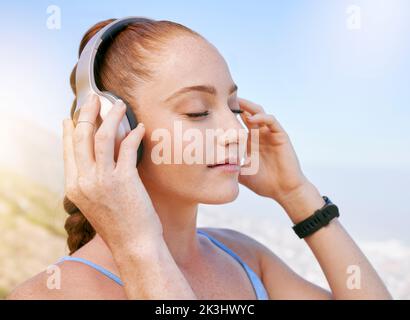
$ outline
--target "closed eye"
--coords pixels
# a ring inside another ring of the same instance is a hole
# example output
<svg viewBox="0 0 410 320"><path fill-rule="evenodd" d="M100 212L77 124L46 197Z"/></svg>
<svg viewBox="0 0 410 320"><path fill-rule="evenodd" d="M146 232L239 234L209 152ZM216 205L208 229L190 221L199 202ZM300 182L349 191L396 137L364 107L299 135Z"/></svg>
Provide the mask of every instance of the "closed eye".
<svg viewBox="0 0 410 320"><path fill-rule="evenodd" d="M204 111L206 112L192 113L188 113L186 114L187 116L195 118L195 117L199 117L209 115L209 111ZM232 112L236 114L240 114L243 113L243 110L239 109L231 109Z"/></svg>
<svg viewBox="0 0 410 320"><path fill-rule="evenodd" d="M197 113L187 113L186 115L190 117L199 117L208 115L210 113L207 111L203 112Z"/></svg>

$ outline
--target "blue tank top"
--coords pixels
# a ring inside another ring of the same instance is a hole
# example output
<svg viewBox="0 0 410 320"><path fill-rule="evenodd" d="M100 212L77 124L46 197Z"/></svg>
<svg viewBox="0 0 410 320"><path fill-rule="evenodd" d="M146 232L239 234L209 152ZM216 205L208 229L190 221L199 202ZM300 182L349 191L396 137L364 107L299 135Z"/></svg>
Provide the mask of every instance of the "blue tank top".
<svg viewBox="0 0 410 320"><path fill-rule="evenodd" d="M225 251L238 261L245 270L252 284L255 293L258 300L268 300L269 298L266 290L262 282L256 273L236 254L222 243L208 234L201 230L197 230L197 233L203 234L207 237L216 245L220 248ZM86 264L93 268L97 270L117 283L122 286L124 284L119 277L106 269L86 259L78 257L68 256L64 256L58 260L57 263L64 261L74 261Z"/></svg>

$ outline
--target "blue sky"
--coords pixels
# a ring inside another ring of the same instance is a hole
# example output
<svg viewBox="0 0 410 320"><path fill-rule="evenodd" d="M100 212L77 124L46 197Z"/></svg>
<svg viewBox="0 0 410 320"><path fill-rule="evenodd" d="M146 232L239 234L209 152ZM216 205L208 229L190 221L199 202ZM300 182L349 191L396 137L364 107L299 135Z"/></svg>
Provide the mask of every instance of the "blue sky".
<svg viewBox="0 0 410 320"><path fill-rule="evenodd" d="M79 43L85 31L96 22L108 18L136 15L179 22L200 33L216 46L227 61L234 79L239 87L239 95L263 105L266 111L275 115L289 134L303 166L310 167L369 169L408 173L394 177L408 179L410 170L410 1L402 0L332 1L322 0L277 1L49 1L10 1L1 5L0 34L3 41L0 56L2 75L0 82L1 113L11 112L30 118L56 133L61 134L61 120L68 116L73 97L69 84L69 73L76 62ZM61 30L51 30L46 27L47 9L51 5L57 5L61 10ZM347 27L347 9L352 4L361 8L361 29L352 30ZM408 180L401 180L397 190L386 190L386 199L396 196L409 197ZM350 189L347 183L336 187L341 190ZM390 208L385 200L385 209Z"/></svg>
<svg viewBox="0 0 410 320"><path fill-rule="evenodd" d="M102 19L134 15L178 21L201 33L218 48L228 63L241 95L263 105L267 111L274 114L290 134L299 154L306 162L315 164L410 168L410 92L409 88L410 78L410 3L404 0L376 1L328 1L324 0L300 1L195 1L117 1L15 1L2 4L1 35L4 40L1 55L3 78L0 92L7 104L1 107L29 116L59 133L62 118L67 116L72 97L68 81L69 74L76 61L79 41L89 26ZM361 8L361 30L350 30L346 27L347 7L353 3ZM54 5L61 7L61 30L49 30L46 26L48 5Z"/></svg>

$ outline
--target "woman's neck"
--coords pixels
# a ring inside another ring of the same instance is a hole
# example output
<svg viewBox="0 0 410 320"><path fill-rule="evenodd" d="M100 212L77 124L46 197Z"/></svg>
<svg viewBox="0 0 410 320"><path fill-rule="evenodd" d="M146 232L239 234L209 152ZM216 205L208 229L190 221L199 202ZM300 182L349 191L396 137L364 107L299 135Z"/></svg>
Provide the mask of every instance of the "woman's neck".
<svg viewBox="0 0 410 320"><path fill-rule="evenodd" d="M154 207L160 219L163 230L163 237L166 244L177 265L183 269L189 269L194 262L200 262L204 251L201 247L200 237L197 237L196 226L197 219L198 203L190 202L185 199L180 198L176 196L165 193L163 189L158 189L156 184L148 179L148 181L144 181L144 185L150 197ZM111 256L109 249L101 237L97 234L93 241L100 249L96 251L94 249L92 254L107 255ZM113 262L112 267L114 268Z"/></svg>
<svg viewBox="0 0 410 320"><path fill-rule="evenodd" d="M153 204L162 224L163 230L163 237L172 255L178 266L183 267L188 267L189 263L200 256L200 245L196 230L198 203L190 203L185 200L174 196L170 197L169 195L152 190L148 190Z"/></svg>
<svg viewBox="0 0 410 320"><path fill-rule="evenodd" d="M183 270L191 269L194 262L199 263L202 259L204 251L203 241L201 246L200 237L197 237L196 228L197 214L198 204L189 204L185 201L177 201L175 197L170 197L159 193L151 192L150 196L163 227L163 237L171 254L179 268ZM106 261L106 266L114 272L118 272L117 268L112 257L110 250L103 239L97 233L92 241L93 245L89 248L85 246L78 251L79 256L83 255L87 257L91 256L96 261Z"/></svg>

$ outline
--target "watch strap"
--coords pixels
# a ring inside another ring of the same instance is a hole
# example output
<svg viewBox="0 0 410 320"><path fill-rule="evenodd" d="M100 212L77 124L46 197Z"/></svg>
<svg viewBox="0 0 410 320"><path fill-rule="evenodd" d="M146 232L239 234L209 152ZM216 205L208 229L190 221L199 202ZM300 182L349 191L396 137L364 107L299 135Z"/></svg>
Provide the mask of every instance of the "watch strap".
<svg viewBox="0 0 410 320"><path fill-rule="evenodd" d="M293 226L293 229L299 238L303 238L314 233L315 232L325 226L328 225L331 220L336 217L339 217L339 212L338 207L334 204L332 202L327 196L321 196L325 201L325 205L321 208L317 210L309 217Z"/></svg>

